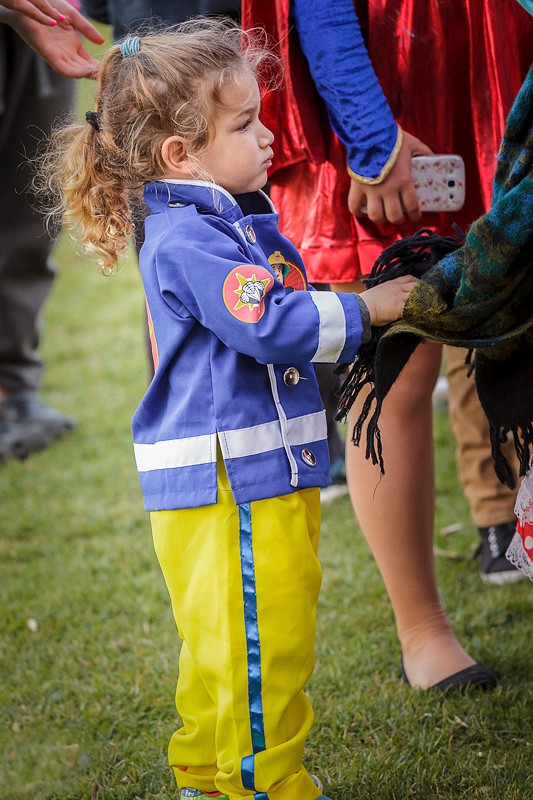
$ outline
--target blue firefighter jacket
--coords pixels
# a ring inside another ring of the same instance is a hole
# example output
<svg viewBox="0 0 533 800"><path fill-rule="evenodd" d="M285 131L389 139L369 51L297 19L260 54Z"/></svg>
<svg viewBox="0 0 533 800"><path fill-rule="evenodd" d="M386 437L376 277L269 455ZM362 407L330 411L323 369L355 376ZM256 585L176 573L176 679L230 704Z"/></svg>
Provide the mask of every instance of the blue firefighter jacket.
<svg viewBox="0 0 533 800"><path fill-rule="evenodd" d="M146 510L188 508L217 502L216 452L222 454L236 504L282 495L304 488L326 486L330 482L326 422L312 362L352 362L363 338L360 307L355 295L308 290L303 262L293 244L279 232L275 212L245 215L234 197L218 186L204 182L166 180L147 184L144 197L149 209L140 261L156 364L155 375L133 418L134 448Z"/></svg>

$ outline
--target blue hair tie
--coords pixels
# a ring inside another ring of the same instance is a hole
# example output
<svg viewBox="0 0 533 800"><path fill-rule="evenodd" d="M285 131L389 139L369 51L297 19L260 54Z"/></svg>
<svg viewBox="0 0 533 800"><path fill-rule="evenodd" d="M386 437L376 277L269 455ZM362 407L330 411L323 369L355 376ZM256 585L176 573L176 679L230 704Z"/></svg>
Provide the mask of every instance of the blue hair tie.
<svg viewBox="0 0 533 800"><path fill-rule="evenodd" d="M120 45L120 52L122 57L124 58L128 56L135 55L139 52L140 48L140 39L137 35L132 37L129 37L122 41Z"/></svg>

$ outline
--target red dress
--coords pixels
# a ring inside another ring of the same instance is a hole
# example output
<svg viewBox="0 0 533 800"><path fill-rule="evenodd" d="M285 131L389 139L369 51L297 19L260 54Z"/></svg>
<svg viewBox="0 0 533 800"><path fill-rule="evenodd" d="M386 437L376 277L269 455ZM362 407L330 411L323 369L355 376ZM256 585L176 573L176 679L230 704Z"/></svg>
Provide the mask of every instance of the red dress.
<svg viewBox="0 0 533 800"><path fill-rule="evenodd" d="M266 3L261 0L242 0L243 27L264 26L279 44L286 71L283 88L264 98L263 121L276 135L275 159L270 176L272 200L280 213L280 229L295 242L303 257L312 283L346 283L368 273L381 250L400 236L408 235L424 225L447 235L454 221L464 229L489 207L498 148L503 132L504 122L525 75L533 52L533 19L518 3L507 0L453 0L437 3L426 0L354 0L355 7L374 69L397 121L406 130L424 141L435 153L459 153L466 163L466 203L462 210L453 214L425 214L419 223L400 226L377 226L367 220L359 220L348 213L347 200L349 185L344 148L330 128L324 106L315 89L295 33L289 26L289 0ZM353 87L347 87L347 93L357 91L356 74Z"/></svg>

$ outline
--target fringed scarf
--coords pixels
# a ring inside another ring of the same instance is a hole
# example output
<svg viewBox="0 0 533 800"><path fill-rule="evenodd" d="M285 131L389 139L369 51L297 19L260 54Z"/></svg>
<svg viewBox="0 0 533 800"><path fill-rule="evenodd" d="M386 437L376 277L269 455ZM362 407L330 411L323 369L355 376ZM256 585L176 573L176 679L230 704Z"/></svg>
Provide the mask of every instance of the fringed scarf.
<svg viewBox="0 0 533 800"><path fill-rule="evenodd" d="M367 385L371 388L354 427L352 438L355 444L360 444L366 421L366 455L384 471L379 425L379 418L384 398L420 341L438 342L475 351L471 363L481 404L488 419L496 473L501 481L512 487L516 480L500 446L512 434L520 465L520 475L525 474L533 451L533 70L532 66L510 112L499 154L491 210L471 225L465 240L441 237L424 230L387 248L375 264L368 282L369 286L409 273L422 278L409 296L401 320L383 328L373 329L373 340L360 348L355 364L340 369L349 371L340 390L339 419L344 419L360 391Z"/></svg>

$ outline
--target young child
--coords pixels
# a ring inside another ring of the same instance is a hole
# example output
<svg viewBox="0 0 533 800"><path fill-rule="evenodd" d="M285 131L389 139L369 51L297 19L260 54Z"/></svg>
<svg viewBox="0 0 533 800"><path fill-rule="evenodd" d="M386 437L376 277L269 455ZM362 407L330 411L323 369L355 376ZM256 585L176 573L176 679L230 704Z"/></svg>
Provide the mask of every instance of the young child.
<svg viewBox="0 0 533 800"><path fill-rule="evenodd" d="M155 548L166 581L182 643L176 702L183 726L170 739L169 757L182 797L254 797L258 800L311 800L323 794L302 764L304 744L314 716L304 687L312 672L316 606L321 578L317 552L319 532L319 489L329 483L326 423L312 362L351 362L371 328L399 318L415 279L406 277L357 295L312 291L307 285L304 265L292 243L280 234L267 195L258 195L268 213L243 213L267 179L273 136L261 123L258 80L272 56L238 28L220 20L197 20L172 29L127 39L107 52L102 61L95 111L87 114L88 125L75 125L56 133L50 156L63 222L88 251L97 251L106 270L113 267L133 228L128 198L140 187L149 210L140 258L156 367L155 375L133 419L134 447L146 509L150 511Z"/></svg>

